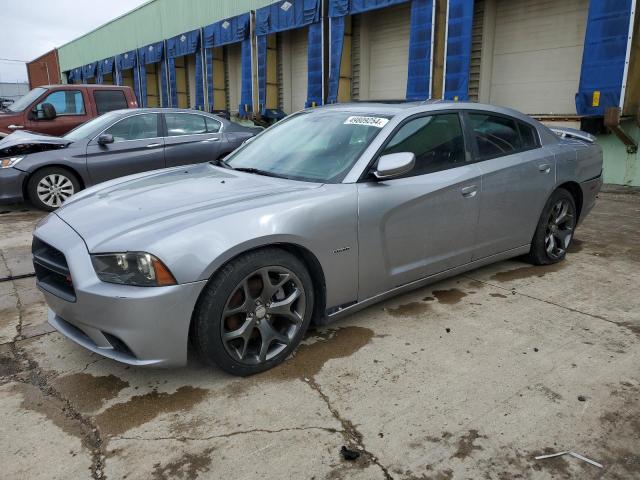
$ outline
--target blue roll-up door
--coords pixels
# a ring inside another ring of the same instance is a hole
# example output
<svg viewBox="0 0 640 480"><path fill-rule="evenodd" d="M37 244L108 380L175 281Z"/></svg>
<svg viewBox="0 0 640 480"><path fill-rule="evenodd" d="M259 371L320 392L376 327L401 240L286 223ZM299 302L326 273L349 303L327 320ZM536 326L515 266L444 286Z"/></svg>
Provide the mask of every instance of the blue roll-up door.
<svg viewBox="0 0 640 480"><path fill-rule="evenodd" d="M434 29L433 24L435 9L435 0L412 0L411 11L411 18L409 46L409 58L406 99L410 101L425 100L432 96L432 76Z"/></svg>
<svg viewBox="0 0 640 480"><path fill-rule="evenodd" d="M138 65L137 50L132 50L116 56L117 80L117 85L126 85L132 87L137 100L138 105L142 105L142 98L140 92L140 83Z"/></svg>
<svg viewBox="0 0 640 480"><path fill-rule="evenodd" d="M258 61L258 93L261 115L278 117L283 114L277 110L276 105L266 105L267 93L267 35L310 26L307 35L307 73L307 82L306 105L322 105L323 82L322 65L322 29L320 25L320 0L283 0L256 10L256 26Z"/></svg>
<svg viewBox="0 0 640 480"><path fill-rule="evenodd" d="M195 98L196 106L200 108L204 108L204 86L202 80L202 61L200 53L200 29L178 35L167 40L166 45L167 50L169 86L170 92L170 107L178 107L178 80L176 77L176 64L178 58L190 55L195 54L196 67ZM201 105L196 104L201 101Z"/></svg>
<svg viewBox="0 0 640 480"><path fill-rule="evenodd" d="M205 54L207 97L210 110L220 110L225 109L226 105L217 105L214 99L214 85L221 83L215 76L213 48L224 47L240 43L240 83L239 94L240 98L238 107L239 115L244 117L253 110L252 103L251 58L250 23L250 13L244 14L221 20L205 27L203 31L203 46L205 50ZM226 93L231 97L237 97L229 92ZM236 87L229 85L230 90ZM229 62L235 60L228 57Z"/></svg>
<svg viewBox="0 0 640 480"><path fill-rule="evenodd" d="M101 85L104 81L106 75L111 76L111 82L115 83L113 78L115 62L115 57L109 57L98 62L97 67L96 83Z"/></svg>
<svg viewBox="0 0 640 480"><path fill-rule="evenodd" d="M579 87L575 100L578 115L603 116L607 107L622 107L624 100L624 88L626 81L625 75L631 41L633 18L634 0L591 0L589 7Z"/></svg>
<svg viewBox="0 0 640 480"><path fill-rule="evenodd" d="M469 80L471 60L474 0L448 0L447 19L447 29L444 90L443 98L449 100L464 101L469 99Z"/></svg>
<svg viewBox="0 0 640 480"><path fill-rule="evenodd" d="M96 74L96 62L92 62L92 63L87 64L82 67L82 77L83 83L89 83L89 81L94 79Z"/></svg>
<svg viewBox="0 0 640 480"><path fill-rule="evenodd" d="M140 94L141 100L140 106L146 107L159 105L164 106L162 102L167 95L166 90L163 92L162 82L160 77L161 73L161 64L164 58L164 42L157 42L138 49Z"/></svg>

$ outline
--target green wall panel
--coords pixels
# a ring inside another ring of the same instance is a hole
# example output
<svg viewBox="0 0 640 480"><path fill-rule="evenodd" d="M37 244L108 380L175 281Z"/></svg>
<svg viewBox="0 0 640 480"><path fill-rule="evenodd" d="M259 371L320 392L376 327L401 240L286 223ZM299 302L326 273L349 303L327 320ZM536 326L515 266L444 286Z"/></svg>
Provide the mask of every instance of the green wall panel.
<svg viewBox="0 0 640 480"><path fill-rule="evenodd" d="M156 42L212 23L219 20L246 12L272 3L276 0L152 0L132 11L58 48L60 68L64 72L82 65Z"/></svg>
<svg viewBox="0 0 640 480"><path fill-rule="evenodd" d="M603 165L604 183L613 184L631 186L640 186L640 151L633 154L627 153L626 146L613 134L599 135L596 141L603 147L604 167ZM624 121L621 126L635 141L636 143L640 142L640 129L635 123L635 121Z"/></svg>

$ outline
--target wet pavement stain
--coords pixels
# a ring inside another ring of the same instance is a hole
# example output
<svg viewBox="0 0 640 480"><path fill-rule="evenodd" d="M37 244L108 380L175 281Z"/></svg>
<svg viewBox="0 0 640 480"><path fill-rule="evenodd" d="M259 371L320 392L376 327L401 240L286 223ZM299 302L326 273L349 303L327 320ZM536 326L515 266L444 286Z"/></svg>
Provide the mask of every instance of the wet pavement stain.
<svg viewBox="0 0 640 480"><path fill-rule="evenodd" d="M578 253L582 251L584 247L584 243L583 241L576 238L573 238L569 247L567 250L568 253Z"/></svg>
<svg viewBox="0 0 640 480"><path fill-rule="evenodd" d="M457 451L453 454L451 458L464 459L472 455L474 451L479 450L483 450L483 447L474 443L478 439L486 439L487 437L483 435L479 435L478 430L470 429L467 434L462 436L459 440L457 446Z"/></svg>
<svg viewBox="0 0 640 480"><path fill-rule="evenodd" d="M209 448L199 453L186 453L178 459L168 463L162 467L160 463L155 464L152 473L153 480L166 480L173 479L194 480L198 478L201 474L209 471L212 461L211 454L214 448Z"/></svg>
<svg viewBox="0 0 640 480"><path fill-rule="evenodd" d="M0 355L0 378L5 377L9 377L21 371L22 369L19 362L11 356Z"/></svg>
<svg viewBox="0 0 640 480"><path fill-rule="evenodd" d="M450 305L460 303L461 299L467 296L468 294L456 288L445 290L434 290L432 293L437 299L439 303Z"/></svg>
<svg viewBox="0 0 640 480"><path fill-rule="evenodd" d="M154 391L141 395L131 397L127 402L114 404L95 417L96 421L104 435L113 436L119 435L131 429L142 425L152 420L161 414L165 413L188 410L206 398L208 390L196 387L182 386L172 393Z"/></svg>
<svg viewBox="0 0 640 480"><path fill-rule="evenodd" d="M508 298L508 296L498 293L490 293L491 298L492 297L499 298Z"/></svg>
<svg viewBox="0 0 640 480"><path fill-rule="evenodd" d="M88 412L100 409L106 401L117 397L120 391L129 386L129 383L114 375L100 376L96 376L86 373L81 372L60 377L54 380L53 384L55 388L79 410L83 412Z"/></svg>
<svg viewBox="0 0 640 480"><path fill-rule="evenodd" d="M288 359L281 365L254 377L259 380L280 379L311 378L315 376L329 360L349 357L369 343L374 336L374 331L367 328L355 326L349 326L339 329L330 329L315 335L319 340L311 344L303 344L299 346L293 357Z"/></svg>
<svg viewBox="0 0 640 480"><path fill-rule="evenodd" d="M555 264L542 266L526 266L507 271L499 272L495 273L491 278L501 282L505 282L533 277L543 277L547 274L557 272L567 267L567 263L566 260Z"/></svg>
<svg viewBox="0 0 640 480"><path fill-rule="evenodd" d="M69 435L79 438L85 447L90 448L80 423L73 419L67 416L64 403L54 397L44 396L38 388L32 385L20 383L13 386L12 391L22 396L21 407L23 409L38 413L43 415L55 425Z"/></svg>
<svg viewBox="0 0 640 480"><path fill-rule="evenodd" d="M419 316L429 311L430 309L430 305L419 302L411 302L406 304L402 304L397 307L385 309L386 313L394 317L406 318L409 317Z"/></svg>

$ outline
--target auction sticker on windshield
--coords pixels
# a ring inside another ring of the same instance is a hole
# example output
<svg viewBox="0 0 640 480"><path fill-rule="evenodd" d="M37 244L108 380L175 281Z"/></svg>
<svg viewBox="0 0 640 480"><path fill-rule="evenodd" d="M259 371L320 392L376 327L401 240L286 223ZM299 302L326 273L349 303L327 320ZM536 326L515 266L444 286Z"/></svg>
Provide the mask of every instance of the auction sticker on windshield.
<svg viewBox="0 0 640 480"><path fill-rule="evenodd" d="M373 126L378 128L382 128L388 123L389 119L380 117L360 116L350 116L345 120L344 124L360 125Z"/></svg>

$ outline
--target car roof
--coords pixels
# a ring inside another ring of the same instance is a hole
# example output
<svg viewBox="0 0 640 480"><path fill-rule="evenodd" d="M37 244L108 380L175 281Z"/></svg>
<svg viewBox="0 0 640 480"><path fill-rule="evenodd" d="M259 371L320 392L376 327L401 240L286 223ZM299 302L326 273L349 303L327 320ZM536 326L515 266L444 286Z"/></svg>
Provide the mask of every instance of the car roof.
<svg viewBox="0 0 640 480"><path fill-rule="evenodd" d="M53 88L62 89L72 89L76 88L85 89L117 89L132 88L122 85L117 85L95 84L50 84L48 85L40 85L34 88L42 88L49 89Z"/></svg>
<svg viewBox="0 0 640 480"><path fill-rule="evenodd" d="M539 122L529 116L511 108L487 104L472 102L460 102L449 100L433 99L431 100L412 102L393 101L373 102L360 102L338 103L315 108L315 110L323 110L327 109L365 114L371 114L388 115L392 116L413 114L432 111L447 110L475 110L495 113L510 116L529 123L538 124Z"/></svg>
<svg viewBox="0 0 640 480"><path fill-rule="evenodd" d="M134 108L122 109L110 111L110 113L120 114L145 113L188 113L204 115L210 117L215 117L217 120L222 118L212 113L207 112L199 110L191 109L172 108L156 107L148 107L146 108Z"/></svg>

